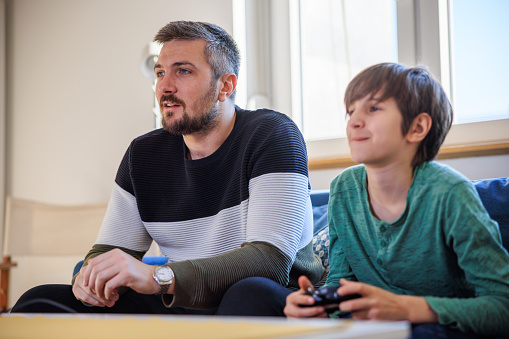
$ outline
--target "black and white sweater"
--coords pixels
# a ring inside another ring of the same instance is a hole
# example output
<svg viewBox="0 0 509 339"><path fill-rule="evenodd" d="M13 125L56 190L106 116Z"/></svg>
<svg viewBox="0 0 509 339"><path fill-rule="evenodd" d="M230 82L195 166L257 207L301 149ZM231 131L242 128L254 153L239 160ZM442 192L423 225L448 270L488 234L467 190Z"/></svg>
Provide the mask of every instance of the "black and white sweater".
<svg viewBox="0 0 509 339"><path fill-rule="evenodd" d="M248 111L236 107L236 118L233 130L217 151L208 157L197 160L187 160L186 155L187 149L182 137L173 135L161 129L150 132L135 139L129 147L120 165L106 215L96 242L86 259L118 247L140 259L155 240L176 275L175 295L165 295L163 299L168 306L204 309L217 306L226 290L237 281L250 276L266 277L290 288L298 287L297 280L300 275L307 275L315 285L321 282L325 273L319 260L312 252L312 212L310 203L306 148L301 133L291 119L280 113L268 110Z"/></svg>

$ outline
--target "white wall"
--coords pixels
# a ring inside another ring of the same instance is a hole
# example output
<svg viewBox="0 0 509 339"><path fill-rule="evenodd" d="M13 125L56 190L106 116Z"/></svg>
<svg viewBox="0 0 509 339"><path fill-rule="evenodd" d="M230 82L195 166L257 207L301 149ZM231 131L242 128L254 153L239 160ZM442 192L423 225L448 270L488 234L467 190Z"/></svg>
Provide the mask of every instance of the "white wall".
<svg viewBox="0 0 509 339"><path fill-rule="evenodd" d="M17 198L57 204L81 204L108 200L117 168L126 149L133 138L154 128L152 108L153 98L150 81L143 77L139 69L144 50L160 28L170 21L177 20L207 21L220 25L231 33L233 28L231 0L19 0L6 2L7 24L7 152L7 194ZM28 288L43 283L69 283L73 265L77 258L17 257L18 267L12 270L10 305Z"/></svg>
<svg viewBox="0 0 509 339"><path fill-rule="evenodd" d="M122 156L132 138L150 130L154 125L151 109L153 98L150 81L143 77L139 69L142 53L159 28L169 21L187 19L211 21L220 24L231 33L232 27L231 0L214 1L122 0L23 0L11 2L8 8L9 37L8 63L11 70L9 75L8 168L8 193L16 197L61 204L85 203L108 199L113 179Z"/></svg>

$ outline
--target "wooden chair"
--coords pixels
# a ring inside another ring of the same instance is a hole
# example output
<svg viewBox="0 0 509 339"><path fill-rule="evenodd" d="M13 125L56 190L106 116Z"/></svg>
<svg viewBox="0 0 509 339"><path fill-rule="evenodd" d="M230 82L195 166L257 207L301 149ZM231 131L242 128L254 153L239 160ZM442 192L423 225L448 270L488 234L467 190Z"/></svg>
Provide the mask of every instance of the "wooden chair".
<svg viewBox="0 0 509 339"><path fill-rule="evenodd" d="M6 202L5 234L4 239L4 260L0 265L0 310L5 310L8 304L9 282L9 274L11 269L17 265L11 258L16 259L16 255L25 256L39 256L50 255L54 256L85 255L95 241L106 211L107 202L82 205L55 205L23 200L7 197Z"/></svg>

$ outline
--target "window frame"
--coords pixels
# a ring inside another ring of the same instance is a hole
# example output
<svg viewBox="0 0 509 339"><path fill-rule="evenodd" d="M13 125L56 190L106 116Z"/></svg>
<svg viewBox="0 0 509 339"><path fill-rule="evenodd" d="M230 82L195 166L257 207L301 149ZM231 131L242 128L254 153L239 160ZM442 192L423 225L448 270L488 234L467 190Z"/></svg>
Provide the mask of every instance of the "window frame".
<svg viewBox="0 0 509 339"><path fill-rule="evenodd" d="M450 43L451 35L449 15L451 7L451 0L397 0L398 59L400 63L408 65L424 64L442 85L454 106L454 94L452 90L452 75ZM264 14L271 18L270 29L273 33L265 47L271 50L271 63L275 71L270 74L272 94L269 98L270 107L288 114L301 129L302 125L301 92L299 76L300 58L294 58L288 48L299 48L298 41L291 32L299 32L298 11L293 0L272 0L264 7L269 12ZM453 125L439 154L440 159L509 153L509 119L496 120ZM336 167L346 167L341 164L351 164L349 148L346 138L336 138L323 140L306 140L310 162L310 168L316 169ZM291 72L286 69L280 73L275 65L291 65ZM252 24L245 29L250 30L257 28ZM286 41L278 44L277 41Z"/></svg>

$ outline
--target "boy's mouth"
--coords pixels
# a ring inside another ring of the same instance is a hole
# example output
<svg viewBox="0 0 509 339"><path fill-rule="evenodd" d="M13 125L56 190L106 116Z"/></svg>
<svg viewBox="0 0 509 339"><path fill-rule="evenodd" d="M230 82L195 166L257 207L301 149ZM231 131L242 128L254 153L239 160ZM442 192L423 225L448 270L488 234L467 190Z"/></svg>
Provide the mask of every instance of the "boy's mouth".
<svg viewBox="0 0 509 339"><path fill-rule="evenodd" d="M357 142L362 141L368 140L370 138L366 137L353 137L349 140Z"/></svg>

